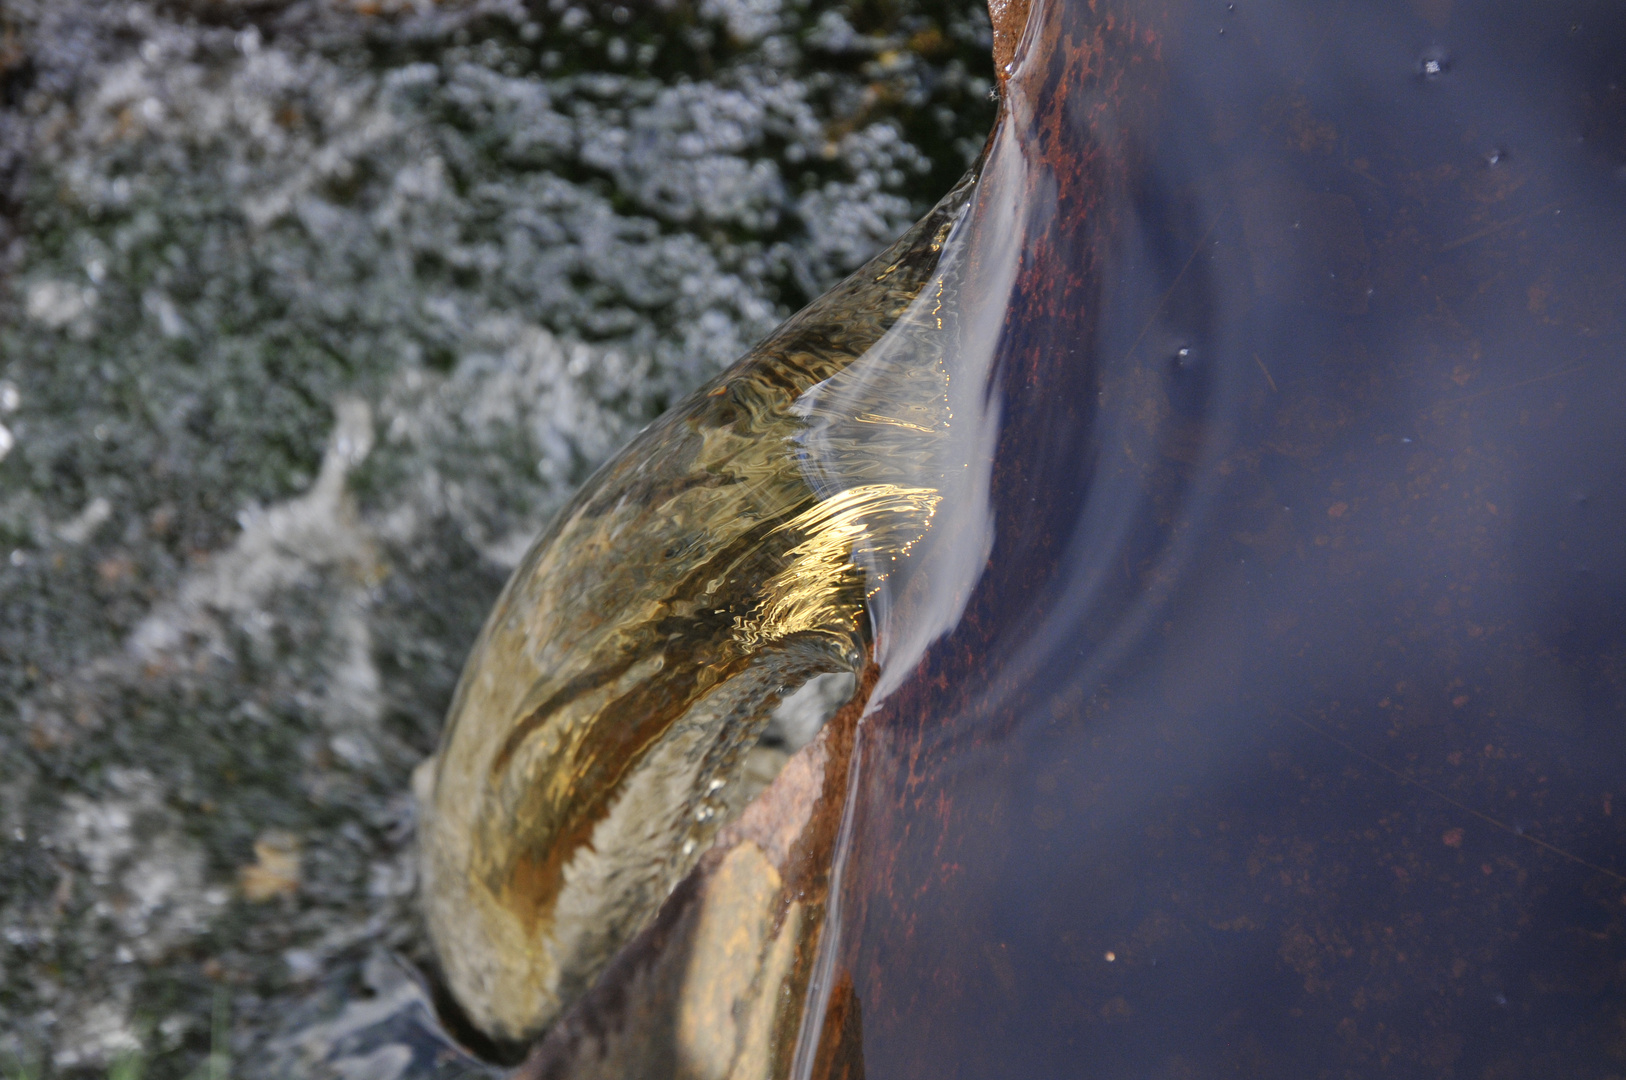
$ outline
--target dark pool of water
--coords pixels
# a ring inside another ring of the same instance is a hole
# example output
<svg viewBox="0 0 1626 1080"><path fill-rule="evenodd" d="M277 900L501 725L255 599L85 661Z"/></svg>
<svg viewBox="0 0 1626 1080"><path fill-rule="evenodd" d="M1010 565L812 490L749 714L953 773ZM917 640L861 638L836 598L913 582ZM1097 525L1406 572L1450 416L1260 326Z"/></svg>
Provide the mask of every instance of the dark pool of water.
<svg viewBox="0 0 1626 1080"><path fill-rule="evenodd" d="M956 362L988 376L1000 428L987 499L994 545L963 616L866 720L829 986L842 1067L876 1077L1609 1076L1626 1072L1626 110L1626 7L1594 2L1039 0L971 220L988 258L1016 258L997 347Z"/></svg>

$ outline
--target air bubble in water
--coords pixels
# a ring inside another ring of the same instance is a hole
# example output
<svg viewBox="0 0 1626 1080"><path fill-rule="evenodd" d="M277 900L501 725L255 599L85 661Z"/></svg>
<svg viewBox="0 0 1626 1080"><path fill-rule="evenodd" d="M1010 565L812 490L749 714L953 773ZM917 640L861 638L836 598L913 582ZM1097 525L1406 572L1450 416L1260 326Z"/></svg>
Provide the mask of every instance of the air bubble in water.
<svg viewBox="0 0 1626 1080"><path fill-rule="evenodd" d="M1431 48L1425 51L1418 60L1417 69L1420 75L1427 80L1437 79L1445 75L1451 67L1451 60L1449 55L1443 48Z"/></svg>

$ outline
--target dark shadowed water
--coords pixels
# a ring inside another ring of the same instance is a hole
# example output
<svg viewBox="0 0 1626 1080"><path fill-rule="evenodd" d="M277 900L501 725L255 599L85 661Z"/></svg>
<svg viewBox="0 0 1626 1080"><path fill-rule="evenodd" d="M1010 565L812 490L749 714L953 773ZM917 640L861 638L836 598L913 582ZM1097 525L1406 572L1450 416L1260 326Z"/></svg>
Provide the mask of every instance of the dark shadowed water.
<svg viewBox="0 0 1626 1080"><path fill-rule="evenodd" d="M985 411L1000 423L989 485L942 512L958 522L992 521L992 550L964 614L866 717L826 982L837 1070L874 1077L1600 1077L1626 1073L1626 22L1613 3L1038 0L966 229L983 265L1014 265L1007 292L977 300L1007 310L997 344L952 355L947 370L986 381ZM878 648L913 632L907 596L878 614Z"/></svg>

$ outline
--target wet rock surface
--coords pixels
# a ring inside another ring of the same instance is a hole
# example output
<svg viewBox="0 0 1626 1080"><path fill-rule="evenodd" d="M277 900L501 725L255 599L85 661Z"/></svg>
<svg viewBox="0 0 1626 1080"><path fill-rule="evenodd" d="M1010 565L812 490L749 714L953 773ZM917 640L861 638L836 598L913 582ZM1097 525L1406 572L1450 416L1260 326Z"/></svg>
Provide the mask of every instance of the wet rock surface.
<svg viewBox="0 0 1626 1080"><path fill-rule="evenodd" d="M36 1076L452 1076L479 1068L448 1045L421 1042L427 998L402 962L422 957L408 773L431 748L466 649L522 547L598 462L666 406L903 229L961 174L991 121L986 18L975 3L808 5L761 0L644 5L173 2L144 4L24 0L0 12L0 750L0 1070Z"/></svg>

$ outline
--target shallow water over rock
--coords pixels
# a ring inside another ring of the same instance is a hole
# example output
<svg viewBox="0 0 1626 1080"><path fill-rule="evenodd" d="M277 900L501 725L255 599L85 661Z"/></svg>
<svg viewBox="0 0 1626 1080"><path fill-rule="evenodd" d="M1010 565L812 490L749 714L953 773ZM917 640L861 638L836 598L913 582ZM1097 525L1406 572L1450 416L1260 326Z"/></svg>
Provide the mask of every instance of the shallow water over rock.
<svg viewBox="0 0 1626 1080"><path fill-rule="evenodd" d="M824 1037L872 1076L1616 1075L1626 1008L1626 827L1613 805L1626 769L1626 705L1619 661L1626 646L1626 438L1626 190L1621 187L1626 21L1608 5L1067 3L1036 3L987 168L1009 156L1020 264L989 390L1003 420L990 493L993 551L964 618L863 722Z"/></svg>

